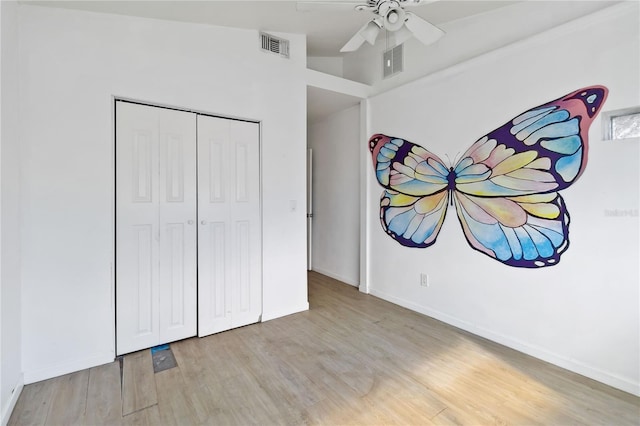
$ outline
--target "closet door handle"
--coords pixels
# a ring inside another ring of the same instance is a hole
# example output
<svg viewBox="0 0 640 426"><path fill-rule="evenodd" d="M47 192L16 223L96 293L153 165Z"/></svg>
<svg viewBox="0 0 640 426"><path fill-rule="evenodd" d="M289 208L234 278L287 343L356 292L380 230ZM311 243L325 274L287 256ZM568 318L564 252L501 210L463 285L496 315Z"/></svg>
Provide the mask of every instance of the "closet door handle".
<svg viewBox="0 0 640 426"><path fill-rule="evenodd" d="M194 223L194 221L193 220L189 220L186 222L190 225L193 225Z"/></svg>
<svg viewBox="0 0 640 426"><path fill-rule="evenodd" d="M206 220L201 220L201 225L206 225L207 224Z"/></svg>

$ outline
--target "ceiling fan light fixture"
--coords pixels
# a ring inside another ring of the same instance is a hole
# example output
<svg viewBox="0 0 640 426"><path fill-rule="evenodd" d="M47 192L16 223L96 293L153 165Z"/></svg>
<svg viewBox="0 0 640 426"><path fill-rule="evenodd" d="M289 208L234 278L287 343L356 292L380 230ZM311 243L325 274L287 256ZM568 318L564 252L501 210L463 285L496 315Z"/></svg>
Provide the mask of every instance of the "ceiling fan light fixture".
<svg viewBox="0 0 640 426"><path fill-rule="evenodd" d="M395 8L390 8L384 16L384 28L391 32L396 31L401 29L404 25L406 18L406 12L400 7L393 7Z"/></svg>
<svg viewBox="0 0 640 426"><path fill-rule="evenodd" d="M374 19L368 23L366 27L363 28L360 32L360 34L369 44L374 45L378 35L381 28L381 25Z"/></svg>
<svg viewBox="0 0 640 426"><path fill-rule="evenodd" d="M374 15L373 19L360 28L340 50L340 52L352 52L356 50L366 42L374 46L381 28L393 33L396 44L400 45L413 36L425 45L433 43L443 36L444 32L436 26L412 13L404 11L404 6L415 6L434 2L439 0L360 0L362 3L356 5L355 9L359 11L369 10ZM333 3L347 4L349 0L332 0Z"/></svg>
<svg viewBox="0 0 640 426"><path fill-rule="evenodd" d="M366 24L341 48L340 52L344 53L347 52L351 52L357 50L365 41L373 45L374 45L379 32L381 27L381 24L377 18L376 18Z"/></svg>

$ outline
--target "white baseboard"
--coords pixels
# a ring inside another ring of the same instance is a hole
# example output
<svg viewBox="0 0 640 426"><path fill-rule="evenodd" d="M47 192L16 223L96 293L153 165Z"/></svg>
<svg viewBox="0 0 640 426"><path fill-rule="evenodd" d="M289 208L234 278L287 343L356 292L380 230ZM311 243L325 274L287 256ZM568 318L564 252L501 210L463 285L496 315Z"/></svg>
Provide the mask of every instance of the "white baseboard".
<svg viewBox="0 0 640 426"><path fill-rule="evenodd" d="M21 374L19 378L18 383L15 385L10 398L7 403L3 408L2 413L2 421L1 425L6 426L10 418L14 408L23 389L24 385L23 375Z"/></svg>
<svg viewBox="0 0 640 426"><path fill-rule="evenodd" d="M308 302L295 309L290 309L272 312L267 313L263 313L261 322L263 322L279 318L297 313L302 312L309 310L309 304Z"/></svg>
<svg viewBox="0 0 640 426"><path fill-rule="evenodd" d="M370 294L393 303L423 314L471 333L532 356L576 373L637 396L640 396L640 383L636 383L631 380L597 368L537 346L526 343L517 339L473 324L458 318L385 293L375 289L370 289Z"/></svg>
<svg viewBox="0 0 640 426"><path fill-rule="evenodd" d="M336 274L321 267L314 266L313 265L312 270L321 274L337 280L355 287L359 287L359 283L356 280Z"/></svg>
<svg viewBox="0 0 640 426"><path fill-rule="evenodd" d="M115 358L115 354L111 352L109 353L101 354L86 358L71 361L60 364L48 366L43 368L24 372L24 383L28 384L75 372L89 368L113 362Z"/></svg>

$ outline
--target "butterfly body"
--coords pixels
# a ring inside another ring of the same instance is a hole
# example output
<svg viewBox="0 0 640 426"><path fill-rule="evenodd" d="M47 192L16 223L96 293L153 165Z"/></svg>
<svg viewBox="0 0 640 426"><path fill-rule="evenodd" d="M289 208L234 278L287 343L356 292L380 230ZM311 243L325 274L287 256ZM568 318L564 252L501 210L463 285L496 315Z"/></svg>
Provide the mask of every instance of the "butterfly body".
<svg viewBox="0 0 640 426"><path fill-rule="evenodd" d="M454 169L452 166L449 168L449 172L447 176L447 181L448 183L447 190L451 191L455 190L456 182L456 174Z"/></svg>
<svg viewBox="0 0 640 426"><path fill-rule="evenodd" d="M557 264L569 244L568 235L569 215L559 191L568 187L578 179L586 167L588 148L588 129L606 99L607 89L602 86L591 86L527 111L476 141L454 165L447 167L439 157L420 146L400 138L377 134L371 137L369 145L377 180L385 189L381 198L380 219L386 232L403 246L424 248L434 244L446 215L448 204L454 205L466 238L473 248L507 265L533 268Z"/></svg>

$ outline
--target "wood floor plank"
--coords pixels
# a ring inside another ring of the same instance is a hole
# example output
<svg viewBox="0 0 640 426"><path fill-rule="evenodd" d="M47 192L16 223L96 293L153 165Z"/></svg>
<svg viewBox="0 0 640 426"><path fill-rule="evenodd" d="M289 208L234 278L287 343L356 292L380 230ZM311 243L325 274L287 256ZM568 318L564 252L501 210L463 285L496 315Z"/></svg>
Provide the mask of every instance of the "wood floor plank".
<svg viewBox="0 0 640 426"><path fill-rule="evenodd" d="M9 424L42 424L61 419L70 425L84 411L80 421L89 424L156 425L188 424L259 425L381 425L563 425L568 424L638 426L640 417L640 398L636 397L374 297L361 293L355 288L313 272L309 274L310 311L198 339L194 338L171 344L178 366L154 375L149 350L129 355L124 360L122 405L118 406L117 365L113 364L93 369L86 375L65 376L25 387ZM80 398L85 387L86 403ZM118 417L118 409L128 415Z"/></svg>
<svg viewBox="0 0 640 426"><path fill-rule="evenodd" d="M135 412L125 416L122 419L122 424L126 426L157 426L162 424L160 418L159 409L157 404L152 406Z"/></svg>
<svg viewBox="0 0 640 426"><path fill-rule="evenodd" d="M51 401L45 425L66 425L81 424L85 414L89 376L89 370L83 370L78 372L61 376L56 379L57 385L52 395Z"/></svg>
<svg viewBox="0 0 640 426"><path fill-rule="evenodd" d="M187 425L200 423L197 413L190 397L191 392L187 387L179 367L174 367L155 374L160 422L163 425Z"/></svg>
<svg viewBox="0 0 640 426"><path fill-rule="evenodd" d="M53 394L58 385L59 380L56 378L27 385L23 389L8 423L9 426L18 425L44 425L48 414Z"/></svg>
<svg viewBox="0 0 640 426"><path fill-rule="evenodd" d="M183 341L174 343L171 346L182 376L181 379L184 383L185 392L189 398L195 413L194 414L202 424L219 416L220 412L220 405L218 399L211 390L209 384L216 380L206 365L207 355L203 350L203 346L198 339L188 339Z"/></svg>
<svg viewBox="0 0 640 426"><path fill-rule="evenodd" d="M151 354L149 350L144 350L135 353L126 355L123 359L122 394L122 415L124 416L157 404L156 384L154 374Z"/></svg>
<svg viewBox="0 0 640 426"><path fill-rule="evenodd" d="M221 411L230 416L233 422L257 424L274 424L278 422L280 412L278 406L286 405L285 395L269 395L269 387L262 386L260 380L256 378L250 365L256 361L251 352L240 337L244 334L252 334L251 330L244 328L227 334L220 344L215 344L215 350L212 346L213 340L208 340L209 354L215 354L215 358L210 358L209 366L218 365L220 369L226 370L227 374L210 387L220 402ZM279 371L266 364L262 364L263 368L268 369L272 372L271 379L275 381L280 380L281 375Z"/></svg>
<svg viewBox="0 0 640 426"><path fill-rule="evenodd" d="M122 423L122 400L121 389L120 366L118 361L89 369L89 379L87 395L86 411L83 424L96 425L116 425Z"/></svg>

